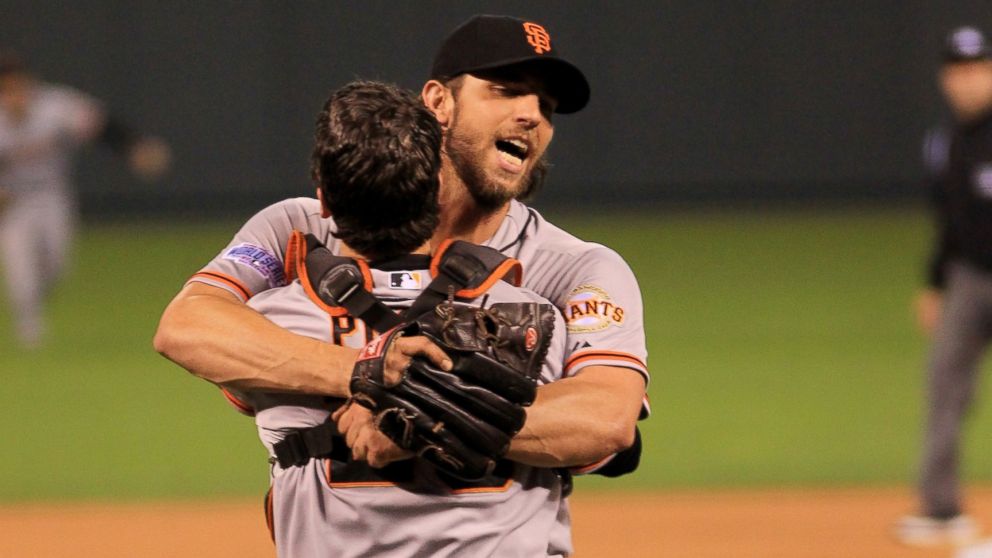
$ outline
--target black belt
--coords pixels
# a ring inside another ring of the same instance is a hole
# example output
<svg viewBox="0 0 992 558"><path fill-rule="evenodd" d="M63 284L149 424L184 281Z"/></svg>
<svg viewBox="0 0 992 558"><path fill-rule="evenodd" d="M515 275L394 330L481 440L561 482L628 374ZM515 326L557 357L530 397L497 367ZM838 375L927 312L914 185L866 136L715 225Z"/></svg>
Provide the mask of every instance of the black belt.
<svg viewBox="0 0 992 558"><path fill-rule="evenodd" d="M312 458L327 458L337 462L335 476L341 481L367 482L372 481L385 481L401 485L414 482L414 469L409 461L391 463L382 469L374 469L363 462L356 462L351 459L351 452L338 432L335 423L328 422L315 427L293 430L282 440L274 445L275 457L269 459L270 463L277 463L283 468L306 465ZM499 460L493 473L485 479L473 482L463 481L440 472L439 480L449 488L454 490L479 487L502 487L513 474L514 464L506 460ZM572 490L571 474L565 469L554 469L561 479L563 495L568 496Z"/></svg>
<svg viewBox="0 0 992 558"><path fill-rule="evenodd" d="M310 459L328 457L342 461L348 461L350 453L338 431L335 423L328 422L318 426L290 431L286 437L274 445L275 458L270 458L270 463L278 463L281 467L286 468L305 465Z"/></svg>

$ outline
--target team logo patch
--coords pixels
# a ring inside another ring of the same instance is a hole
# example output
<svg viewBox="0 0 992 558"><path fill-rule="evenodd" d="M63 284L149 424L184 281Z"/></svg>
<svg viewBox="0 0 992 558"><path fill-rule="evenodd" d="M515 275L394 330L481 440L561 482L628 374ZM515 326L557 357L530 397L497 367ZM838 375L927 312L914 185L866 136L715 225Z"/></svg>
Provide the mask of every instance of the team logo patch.
<svg viewBox="0 0 992 558"><path fill-rule="evenodd" d="M390 287L395 289L412 290L422 290L422 277L420 272L414 271L401 271L399 272L390 272L389 277Z"/></svg>
<svg viewBox="0 0 992 558"><path fill-rule="evenodd" d="M986 163L981 165L980 165L975 169L973 177L973 183L977 193L984 198L992 198L992 163Z"/></svg>
<svg viewBox="0 0 992 558"><path fill-rule="evenodd" d="M615 303L606 291L598 287L590 285L582 285L573 290L564 308L564 314L568 331L572 333L581 333L599 331L607 328L612 325L622 325L624 318L624 309Z"/></svg>
<svg viewBox="0 0 992 558"><path fill-rule="evenodd" d="M270 287L282 286L286 284L285 276L282 263L277 257L264 249L248 243L243 243L229 249L223 256L223 258L252 269L267 280Z"/></svg>

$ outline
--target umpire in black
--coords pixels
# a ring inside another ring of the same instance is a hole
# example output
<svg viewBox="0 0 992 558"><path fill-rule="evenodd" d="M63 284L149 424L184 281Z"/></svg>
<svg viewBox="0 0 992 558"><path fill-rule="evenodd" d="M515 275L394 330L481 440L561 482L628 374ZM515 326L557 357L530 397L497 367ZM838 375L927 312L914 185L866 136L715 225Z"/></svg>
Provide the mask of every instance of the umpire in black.
<svg viewBox="0 0 992 558"><path fill-rule="evenodd" d="M904 517L896 532L903 542L920 545L961 544L979 536L977 524L962 511L959 481L959 443L964 417L975 392L979 361L992 336L992 49L985 34L972 26L952 30L946 41L938 78L952 116L952 122L929 132L924 148L937 224L937 238L928 272L928 285L917 298L917 315L921 328L933 337L928 367L928 414L919 484L920 515Z"/></svg>

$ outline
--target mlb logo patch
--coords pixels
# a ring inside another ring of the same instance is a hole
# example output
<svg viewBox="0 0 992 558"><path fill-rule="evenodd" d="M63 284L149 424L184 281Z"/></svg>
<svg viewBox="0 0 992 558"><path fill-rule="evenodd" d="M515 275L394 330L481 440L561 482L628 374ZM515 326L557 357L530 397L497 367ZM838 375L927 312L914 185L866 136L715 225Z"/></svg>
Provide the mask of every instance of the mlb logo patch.
<svg viewBox="0 0 992 558"><path fill-rule="evenodd" d="M391 272L389 276L390 286L395 289L412 290L421 290L422 286L421 273L416 271L402 271L398 272Z"/></svg>

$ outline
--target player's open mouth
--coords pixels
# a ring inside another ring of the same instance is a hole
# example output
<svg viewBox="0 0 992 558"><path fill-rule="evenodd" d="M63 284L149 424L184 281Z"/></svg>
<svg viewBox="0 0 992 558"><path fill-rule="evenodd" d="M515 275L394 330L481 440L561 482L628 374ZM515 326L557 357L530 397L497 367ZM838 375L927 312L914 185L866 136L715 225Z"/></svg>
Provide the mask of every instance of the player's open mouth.
<svg viewBox="0 0 992 558"><path fill-rule="evenodd" d="M518 167L522 165L529 152L529 145L521 139L508 139L506 140L497 140L496 145L500 158L511 165Z"/></svg>

